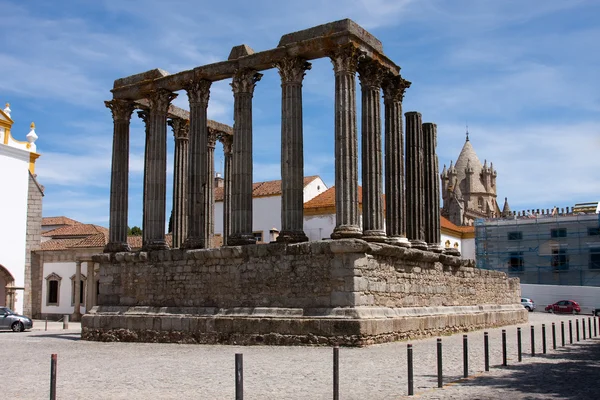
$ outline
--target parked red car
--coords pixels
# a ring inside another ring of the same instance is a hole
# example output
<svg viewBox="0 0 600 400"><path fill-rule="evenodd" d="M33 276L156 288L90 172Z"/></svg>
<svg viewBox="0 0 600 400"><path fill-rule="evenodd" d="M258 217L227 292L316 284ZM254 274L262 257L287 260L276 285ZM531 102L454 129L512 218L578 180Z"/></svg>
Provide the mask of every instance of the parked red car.
<svg viewBox="0 0 600 400"><path fill-rule="evenodd" d="M548 305L545 309L546 312L565 313L579 314L581 312L581 308L579 304L572 300L563 300L557 302L553 304Z"/></svg>

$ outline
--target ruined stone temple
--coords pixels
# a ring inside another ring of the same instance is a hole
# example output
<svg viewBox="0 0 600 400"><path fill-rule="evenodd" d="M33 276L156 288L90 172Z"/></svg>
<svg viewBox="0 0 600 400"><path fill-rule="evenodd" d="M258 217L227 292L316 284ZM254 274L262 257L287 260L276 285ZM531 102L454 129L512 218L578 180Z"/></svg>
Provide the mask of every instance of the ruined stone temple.
<svg viewBox="0 0 600 400"><path fill-rule="evenodd" d="M247 44L234 47L227 60L172 74L158 69L114 81L113 99L107 102L114 120L109 239L104 253L93 256L100 268L98 305L82 318L82 338L86 340L248 344L321 344L364 345L420 336L525 322L528 314L520 304L520 282L499 272L476 269L473 262L461 260L456 249L440 247L439 182L435 123L423 123L419 112L402 112L402 100L411 83L400 75L400 67L384 55L382 43L348 18L282 36L276 48L255 53ZM333 68L331 79L335 81L334 131L329 139L335 142L335 228L329 240L309 241L303 229L303 79L316 58L330 58ZM253 92L260 89L261 71L276 67L281 79L281 229L276 242L256 245L252 232ZM132 252L126 242L129 123L134 109L142 107L146 128L143 213L143 242L141 251ZM215 140L223 140L225 150L224 189L225 247L208 248L214 230L213 163ZM183 130L181 147L176 144L174 168L174 227L173 249L164 241L167 125ZM212 81L231 80L234 122L233 131L206 119ZM175 112L170 103L181 89L188 93L189 113ZM359 214L358 157L362 157L362 210ZM357 75L360 83L361 121L358 135L356 83Z"/></svg>

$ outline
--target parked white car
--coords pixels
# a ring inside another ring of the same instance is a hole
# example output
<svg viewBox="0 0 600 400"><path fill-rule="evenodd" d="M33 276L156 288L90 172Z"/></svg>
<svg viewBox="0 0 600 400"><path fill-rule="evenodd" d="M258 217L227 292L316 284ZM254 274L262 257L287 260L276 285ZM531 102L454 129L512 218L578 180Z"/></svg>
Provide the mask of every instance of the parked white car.
<svg viewBox="0 0 600 400"><path fill-rule="evenodd" d="M534 301L530 298L521 298L521 305L523 305L527 310L531 312L534 311L535 307L535 305Z"/></svg>
<svg viewBox="0 0 600 400"><path fill-rule="evenodd" d="M32 320L25 316L19 315L15 313L7 307L0 307L0 329L10 329L16 332L21 332L27 329L31 329L33 325Z"/></svg>

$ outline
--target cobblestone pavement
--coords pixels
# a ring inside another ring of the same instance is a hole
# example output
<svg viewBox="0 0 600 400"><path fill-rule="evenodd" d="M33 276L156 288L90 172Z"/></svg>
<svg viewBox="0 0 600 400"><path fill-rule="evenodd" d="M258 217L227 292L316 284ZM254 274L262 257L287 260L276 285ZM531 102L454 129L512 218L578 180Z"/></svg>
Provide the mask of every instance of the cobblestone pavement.
<svg viewBox="0 0 600 400"><path fill-rule="evenodd" d="M332 349L322 347L255 347L127 343L99 343L79 340L79 324L70 322L70 330L62 330L62 323L49 323L48 331L44 331L44 321L36 321L33 331L21 333L0 331L2 370L1 398L30 399L45 399L49 397L50 354L58 353L57 394L58 399L231 399L235 398L234 371L234 353L244 353L244 399L332 399ZM340 399L390 399L409 398L432 399L600 399L600 337L588 338L588 316L579 316L530 313L530 322L522 325L523 362L517 362L517 326L507 326L508 367L502 367L501 328L489 330L491 372L484 372L483 331L468 332L469 364L469 378L463 380L463 334L443 337L443 357L444 387L437 389L436 362L436 338L413 341L415 396L407 397L407 341L361 348L340 348ZM586 340L576 341L575 318L586 321ZM535 325L535 357L531 356L530 325ZM541 326L546 323L547 354L543 355ZM557 350L552 349L551 322L556 322ZM560 321L565 321L566 347L561 347ZM568 319L573 321L573 344L569 344Z"/></svg>

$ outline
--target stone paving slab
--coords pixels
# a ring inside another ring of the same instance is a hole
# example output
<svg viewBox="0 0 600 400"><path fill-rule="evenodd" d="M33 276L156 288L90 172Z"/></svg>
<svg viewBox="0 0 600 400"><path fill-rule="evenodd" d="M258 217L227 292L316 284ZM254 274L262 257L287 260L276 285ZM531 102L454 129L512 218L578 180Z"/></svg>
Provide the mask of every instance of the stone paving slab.
<svg viewBox="0 0 600 400"><path fill-rule="evenodd" d="M58 399L234 399L234 353L244 353L244 369L245 399L332 399L332 349L324 347L221 346L136 343L104 343L81 341L78 326L71 322L68 329L36 330L44 325L36 323L33 331L18 333L0 330L0 346L3 362L3 381L2 398L35 399L49 398L50 354L58 353ZM600 338L587 339L552 351L550 331L551 322L574 320L575 316L531 313L529 324L520 325L523 332L523 362L516 361L516 326L507 327L509 367L501 368L501 328L489 330L492 371L483 373L483 331L468 332L470 377L462 381L462 333L443 337L445 387L437 390L436 365L436 338L413 341L415 368L415 399L493 399L507 397L514 399L594 399L600 397ZM340 399L387 399L412 398L407 396L406 341L360 348L340 348ZM530 324L536 327L536 353L541 353L541 323L547 326L548 354L530 357ZM560 332L558 328L558 343L560 347Z"/></svg>

